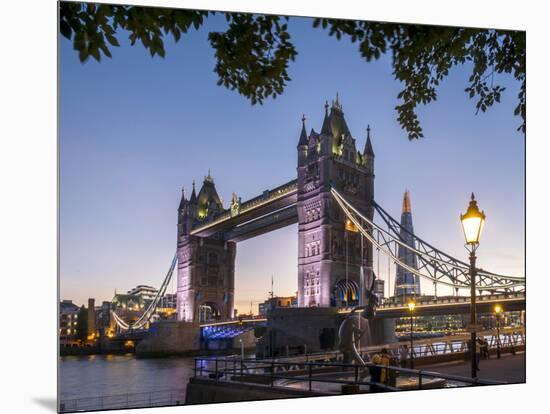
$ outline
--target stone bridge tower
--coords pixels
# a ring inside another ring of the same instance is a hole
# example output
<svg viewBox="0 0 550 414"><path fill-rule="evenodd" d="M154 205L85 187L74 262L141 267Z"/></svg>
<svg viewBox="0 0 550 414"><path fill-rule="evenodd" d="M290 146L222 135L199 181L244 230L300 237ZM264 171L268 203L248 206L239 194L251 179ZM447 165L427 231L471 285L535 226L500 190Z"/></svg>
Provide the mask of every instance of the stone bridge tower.
<svg viewBox="0 0 550 414"><path fill-rule="evenodd" d="M215 188L214 181L209 172L205 179L197 197L194 182L192 193L188 200L182 190L182 196L178 211L177 252L178 257L177 276L177 316L178 320L197 323L201 321L217 318L230 318L233 312L234 302L234 267L236 251L235 242L225 241L215 237L198 237L190 234L193 227L198 224L206 223L223 210L223 206Z"/></svg>
<svg viewBox="0 0 550 414"><path fill-rule="evenodd" d="M298 145L298 198L297 205L299 225L298 236L298 303L300 307L321 306L319 307L358 305L361 297L364 293L360 275L360 265L364 270L364 281L368 284L372 277L372 245L365 239L361 242L361 237L352 226L346 226L345 216L329 192L332 186L368 218L372 220L374 212L373 200L374 194L374 154L370 138L370 128L367 129L366 143L362 152L356 150L356 141L352 136L345 121L343 109L337 97L329 109L328 101L325 106L325 115L320 134L312 129L307 135L304 118Z"/></svg>

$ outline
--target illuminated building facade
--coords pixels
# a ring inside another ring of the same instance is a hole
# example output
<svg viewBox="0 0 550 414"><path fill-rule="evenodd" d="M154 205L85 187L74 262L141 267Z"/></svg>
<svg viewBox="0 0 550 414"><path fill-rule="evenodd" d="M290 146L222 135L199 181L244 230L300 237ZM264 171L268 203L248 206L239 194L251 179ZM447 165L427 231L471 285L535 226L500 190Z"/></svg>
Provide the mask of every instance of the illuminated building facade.
<svg viewBox="0 0 550 414"><path fill-rule="evenodd" d="M216 215L224 211L221 200L216 191L214 180L209 172L205 178L202 186L197 196L194 182L190 199L186 198L183 190L178 212L177 251L178 258L177 277L177 319L189 322L197 322L215 319L228 319L233 315L234 301L234 275L236 248L236 243L222 240L212 237L207 238L190 235L194 224L198 222L205 223L214 219Z"/></svg>
<svg viewBox="0 0 550 414"><path fill-rule="evenodd" d="M78 316L80 308L77 305L73 304L71 300L64 300L60 302L59 309L59 339L63 342L67 342L76 341L78 333Z"/></svg>
<svg viewBox="0 0 550 414"><path fill-rule="evenodd" d="M138 285L132 289L127 292L128 295L132 295L139 296L147 303L153 300L158 292L159 291L155 288L151 286L145 285Z"/></svg>
<svg viewBox="0 0 550 414"><path fill-rule="evenodd" d="M346 218L329 191L334 188L363 214L372 221L374 212L373 202L374 192L374 154L370 137L370 128L368 128L363 152L357 150L356 143L346 123L343 108L337 96L330 107L326 102L324 120L319 134L313 129L307 134L304 119L297 149L298 153L298 197L297 206L299 227L298 232L298 303L300 307L310 307L349 306L358 305L364 290L360 278L360 267L363 266L365 279L372 280L372 245L365 239L362 244L360 234L352 229L346 228Z"/></svg>

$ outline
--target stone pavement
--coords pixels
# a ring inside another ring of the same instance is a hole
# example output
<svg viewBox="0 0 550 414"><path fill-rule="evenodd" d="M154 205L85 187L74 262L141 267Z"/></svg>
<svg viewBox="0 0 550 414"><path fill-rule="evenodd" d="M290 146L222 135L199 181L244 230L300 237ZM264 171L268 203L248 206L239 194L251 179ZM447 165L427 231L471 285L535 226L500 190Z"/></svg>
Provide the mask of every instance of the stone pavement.
<svg viewBox="0 0 550 414"><path fill-rule="evenodd" d="M501 359L497 359L493 354L489 360L480 359L478 375L480 379L502 381L510 383L521 383L525 382L525 352L518 353L515 355L507 354L503 354ZM421 370L426 370L455 375L465 376L469 377L471 366L469 361L462 361L457 363L448 363L428 365L420 367Z"/></svg>

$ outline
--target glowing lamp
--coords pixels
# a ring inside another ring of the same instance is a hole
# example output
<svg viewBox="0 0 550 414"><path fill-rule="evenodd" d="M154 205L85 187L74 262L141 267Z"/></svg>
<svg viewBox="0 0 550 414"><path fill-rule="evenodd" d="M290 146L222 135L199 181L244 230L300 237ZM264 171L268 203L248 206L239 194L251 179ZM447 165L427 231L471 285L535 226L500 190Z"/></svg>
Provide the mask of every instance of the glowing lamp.
<svg viewBox="0 0 550 414"><path fill-rule="evenodd" d="M415 306L416 306L414 301L412 301L408 303L408 307L409 311L413 312L415 310Z"/></svg>
<svg viewBox="0 0 550 414"><path fill-rule="evenodd" d="M502 309L501 305L497 305L499 304L495 305L494 310L496 314L500 314L501 313L503 309Z"/></svg>
<svg viewBox="0 0 550 414"><path fill-rule="evenodd" d="M480 237L483 227L485 219L485 215L484 212L479 210L478 206L473 193L472 193L468 208L465 214L461 215L460 217L466 241L467 244L472 245L478 245Z"/></svg>
<svg viewBox="0 0 550 414"><path fill-rule="evenodd" d="M345 229L348 231L352 232L356 232L360 231L358 229L350 219L346 219L345 225Z"/></svg>

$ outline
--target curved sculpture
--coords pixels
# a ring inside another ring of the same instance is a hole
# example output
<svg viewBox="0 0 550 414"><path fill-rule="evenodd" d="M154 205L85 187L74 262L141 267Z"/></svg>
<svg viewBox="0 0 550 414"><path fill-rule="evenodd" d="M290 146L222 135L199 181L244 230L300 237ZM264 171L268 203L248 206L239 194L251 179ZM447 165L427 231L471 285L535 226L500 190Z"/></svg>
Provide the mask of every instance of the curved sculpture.
<svg viewBox="0 0 550 414"><path fill-rule="evenodd" d="M369 330L368 321L358 313L352 312L344 319L340 325L338 333L339 337L339 342L338 347L339 351L343 353L343 362L350 365L354 360L357 365L365 365L364 361L358 352L356 344L363 335L363 334Z"/></svg>
<svg viewBox="0 0 550 414"><path fill-rule="evenodd" d="M364 361L360 355L356 345L366 332L368 341L370 334L369 322L374 319L376 312L376 308L378 301L377 296L373 294L373 289L376 278L374 276L370 289L366 291L367 297L367 304L364 308L360 307L356 308L344 319L340 325L338 333L339 337L338 349L343 353L343 362L347 364L354 362L359 365L365 365ZM361 313L356 313L361 310Z"/></svg>

